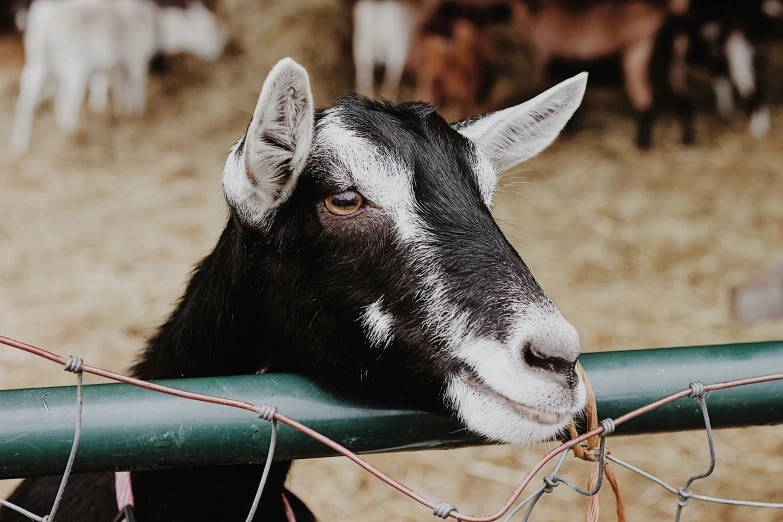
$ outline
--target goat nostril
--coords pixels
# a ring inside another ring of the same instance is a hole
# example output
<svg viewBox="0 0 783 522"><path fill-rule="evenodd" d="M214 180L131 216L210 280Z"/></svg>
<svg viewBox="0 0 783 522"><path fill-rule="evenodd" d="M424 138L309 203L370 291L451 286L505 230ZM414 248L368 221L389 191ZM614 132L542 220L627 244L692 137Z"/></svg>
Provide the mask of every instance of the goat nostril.
<svg viewBox="0 0 783 522"><path fill-rule="evenodd" d="M576 384L578 380L575 373L576 360L569 360L559 357L547 356L537 352L530 342L526 342L523 348L523 354L525 362L532 368L548 371L561 375L565 377L569 386L573 388Z"/></svg>

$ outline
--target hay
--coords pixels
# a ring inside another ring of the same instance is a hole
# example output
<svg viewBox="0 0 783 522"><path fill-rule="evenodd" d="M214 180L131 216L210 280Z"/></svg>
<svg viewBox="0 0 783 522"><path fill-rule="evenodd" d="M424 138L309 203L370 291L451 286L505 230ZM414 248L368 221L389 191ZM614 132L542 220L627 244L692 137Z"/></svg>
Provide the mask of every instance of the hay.
<svg viewBox="0 0 783 522"><path fill-rule="evenodd" d="M242 52L213 66L178 59L172 74L152 80L149 112L145 117L127 121L84 113L80 133L73 141L58 135L49 108L40 111L30 156L17 161L0 154L0 332L118 371L123 371L183 290L189 269L216 242L225 214L220 188L221 164L231 143L243 133L265 74L277 58L291 53L310 69L318 103L325 104L353 82L349 50L350 20L343 1L309 0L310 12L284 1L230 0L229 9ZM498 196L497 218L548 294L578 329L586 351L774 339L783 338L783 322L738 325L729 320L728 287L745 274L783 256L783 108L773 108L773 134L760 143L746 136L741 119L725 124L705 115L699 118L699 145L688 149L677 144L678 126L667 119L655 128L656 149L642 154L632 147L633 124L618 93L597 91L587 101L602 106L609 102L620 111L587 110L579 133L562 138L553 148L512 174ZM434 498L448 500L468 512L487 513L495 509L547 445L528 448L497 447L370 457L380 467ZM432 516L339 458L296 463L290 482L325 522L349 519L367 521L424 520ZM783 448L778 427L718 432L718 470L699 492L781 502L778 478L783 470ZM675 483L703 466L708 456L702 432L674 436L619 438L611 443L615 452ZM14 351L0 349L0 388L70 384L71 378L55 367ZM674 513L674 501L648 483L620 471L632 520L666 520ZM7 145L20 61L0 60L0 147ZM583 500L563 490L537 507L538 520L582 519ZM723 507L693 507L687 520L778 520L779 512ZM587 467L574 461L569 476L585 480ZM502 96L514 96L514 76L509 72ZM10 483L0 484L0 495L8 494Z"/></svg>

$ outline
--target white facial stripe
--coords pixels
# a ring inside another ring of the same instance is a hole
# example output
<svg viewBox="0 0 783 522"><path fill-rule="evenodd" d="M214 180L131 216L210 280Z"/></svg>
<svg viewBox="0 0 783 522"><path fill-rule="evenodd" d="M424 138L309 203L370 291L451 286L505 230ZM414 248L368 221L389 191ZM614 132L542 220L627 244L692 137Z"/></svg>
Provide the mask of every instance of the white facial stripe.
<svg viewBox="0 0 783 522"><path fill-rule="evenodd" d="M751 44L742 33L735 31L728 38L726 44L726 53L729 67L730 75L741 96L746 97L751 95L756 90L753 61L754 50Z"/></svg>
<svg viewBox="0 0 783 522"><path fill-rule="evenodd" d="M367 307L361 319L361 322L371 346L378 349L384 349L390 344L393 339L393 333L392 328L394 324L394 318L387 312L383 310L382 297Z"/></svg>
<svg viewBox="0 0 783 522"><path fill-rule="evenodd" d="M426 319L422 327L451 346L459 336L455 329L461 322L457 320L460 311L448 303L443 274L433 247L433 239L421 220L413 191L413 172L403 159L391 157L368 140L357 135L344 124L340 116L339 107L328 111L318 125L315 154L329 155L323 159L336 166L330 174L337 183L345 187L355 186L362 194L377 205L390 216L398 232L398 239L405 245L410 257L410 266L416 271L422 290L417 299L426 310Z"/></svg>
<svg viewBox="0 0 783 522"><path fill-rule="evenodd" d="M422 290L417 299L426 310L426 318L422 327L451 346L459 339L458 326L463 323L457 320L460 311L448 303L443 274L432 246L433 240L419 216L413 189L413 172L403 159L391 157L368 140L359 136L347 127L340 117L339 108L329 110L319 122L314 154L327 155L323 159L335 166L330 172L332 179L345 188L353 186L390 216L398 232L398 238L405 246L411 257L409 266L416 271ZM365 328L378 323L371 318L382 317L380 303L376 302L368 309L362 319ZM373 336L367 333L372 342Z"/></svg>
<svg viewBox="0 0 783 522"><path fill-rule="evenodd" d="M402 240L413 241L426 235L426 231L417 215L417 207L413 190L413 174L411 166L401 157L395 157L381 150L367 139L359 136L344 124L340 115L340 108L336 107L327 111L323 118L319 123L315 147L315 153L320 155L331 164L330 175L334 181L345 188L355 186L359 192L391 216Z"/></svg>

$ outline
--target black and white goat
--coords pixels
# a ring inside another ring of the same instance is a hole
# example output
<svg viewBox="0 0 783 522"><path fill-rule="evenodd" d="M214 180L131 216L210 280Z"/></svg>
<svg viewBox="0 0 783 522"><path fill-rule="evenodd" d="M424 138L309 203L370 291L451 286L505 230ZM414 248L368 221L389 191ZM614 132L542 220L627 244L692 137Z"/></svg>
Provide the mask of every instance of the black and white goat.
<svg viewBox="0 0 783 522"><path fill-rule="evenodd" d="M19 12L19 23L24 29L25 65L21 75L11 147L16 154L26 151L31 137L34 114L41 101L55 91L55 114L58 125L63 132L70 134L76 129L81 108L89 87L91 108L101 112L107 104L110 84L116 115L134 115L143 113L146 106L146 83L150 61L156 53L171 53L188 52L210 61L220 58L226 41L226 31L218 19L202 3L192 3L187 8L161 7L147 0L34 0L23 15Z"/></svg>
<svg viewBox="0 0 783 522"><path fill-rule="evenodd" d="M749 0L741 2L718 2L711 0L691 0L690 10L676 22L677 37L681 41L688 40L691 45L680 46L677 61L686 60L706 65L710 73L718 114L726 119L735 109L735 91L739 96L750 119L749 126L750 133L757 138L765 137L770 127L770 113L766 101L765 85L767 44L783 31L783 0Z"/></svg>
<svg viewBox="0 0 783 522"><path fill-rule="evenodd" d="M198 265L178 306L150 341L132 373L143 379L232 375L257 372L300 372L392 403L457 415L474 431L499 442L522 443L555 437L585 405L585 390L575 367L580 348L577 332L556 309L494 221L491 212L499 172L546 149L579 106L587 83L583 73L523 104L449 126L429 105L419 102L396 105L350 95L329 109L315 110L307 72L287 58L276 65L266 79L246 135L230 150L222 181L231 216L214 250ZM261 473L258 464L132 472L136 517L143 522L236 521L245 518ZM106 522L116 513L113 473L71 476L57 522ZM286 503L290 503L297 522L315 520L305 505L283 487L291 462L275 462L255 520L286 521ZM24 481L9 500L37 513L48 510L60 478L37 478ZM0 522L22 521L16 513L0 508Z"/></svg>

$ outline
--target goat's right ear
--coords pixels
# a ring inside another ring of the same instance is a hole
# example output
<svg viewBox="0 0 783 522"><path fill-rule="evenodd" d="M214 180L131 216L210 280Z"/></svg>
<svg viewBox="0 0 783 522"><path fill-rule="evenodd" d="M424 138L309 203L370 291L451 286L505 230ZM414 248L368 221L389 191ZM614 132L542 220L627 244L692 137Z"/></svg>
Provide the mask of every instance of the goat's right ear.
<svg viewBox="0 0 783 522"><path fill-rule="evenodd" d="M314 108L308 74L304 68L290 58L285 58L277 63L266 78L244 140L237 145L227 160L223 178L224 189L229 202L242 216L253 224L260 225L268 211L277 207L288 199L304 166L312 145L314 122Z"/></svg>
<svg viewBox="0 0 783 522"><path fill-rule="evenodd" d="M499 111L453 124L453 128L473 140L486 155L499 173L538 154L552 143L580 105L586 88L587 80L587 73L580 73L522 104Z"/></svg>

